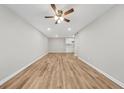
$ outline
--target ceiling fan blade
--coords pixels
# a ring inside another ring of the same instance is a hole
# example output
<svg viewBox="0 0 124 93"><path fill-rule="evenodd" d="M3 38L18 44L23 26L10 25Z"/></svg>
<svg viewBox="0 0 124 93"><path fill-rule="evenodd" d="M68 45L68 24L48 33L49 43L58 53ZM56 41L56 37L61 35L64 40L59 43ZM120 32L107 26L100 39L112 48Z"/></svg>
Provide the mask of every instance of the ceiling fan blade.
<svg viewBox="0 0 124 93"><path fill-rule="evenodd" d="M58 24L58 20L54 23L57 24Z"/></svg>
<svg viewBox="0 0 124 93"><path fill-rule="evenodd" d="M75 11L74 10L72 7L71 9L65 12L64 15L67 15Z"/></svg>
<svg viewBox="0 0 124 93"><path fill-rule="evenodd" d="M55 4L51 4L51 6L55 13L56 15L56 5Z"/></svg>
<svg viewBox="0 0 124 93"><path fill-rule="evenodd" d="M54 18L54 16L45 16L45 18Z"/></svg>
<svg viewBox="0 0 124 93"><path fill-rule="evenodd" d="M70 20L65 18L64 17L64 21L69 22L70 22Z"/></svg>

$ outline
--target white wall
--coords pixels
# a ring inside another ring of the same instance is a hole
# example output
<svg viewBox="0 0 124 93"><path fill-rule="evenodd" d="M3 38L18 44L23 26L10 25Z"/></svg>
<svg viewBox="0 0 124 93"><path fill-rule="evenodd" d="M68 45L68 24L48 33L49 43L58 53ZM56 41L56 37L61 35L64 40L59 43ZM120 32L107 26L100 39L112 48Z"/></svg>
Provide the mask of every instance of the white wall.
<svg viewBox="0 0 124 93"><path fill-rule="evenodd" d="M65 45L66 47L65 43L65 39L63 38L49 38L48 40L49 52L65 52Z"/></svg>
<svg viewBox="0 0 124 93"><path fill-rule="evenodd" d="M124 83L124 5L120 5L113 8L113 9L109 11L99 19L98 19L91 24L86 28L79 33L79 38L78 36L79 41L77 41L79 45L78 48L78 56L105 72Z"/></svg>
<svg viewBox="0 0 124 93"><path fill-rule="evenodd" d="M27 23L23 21L23 20L5 7L0 6L0 80L1 80L9 76L17 71L23 67L30 63L37 58L47 53L47 47L48 39L43 35L39 32L37 31L31 26Z"/></svg>

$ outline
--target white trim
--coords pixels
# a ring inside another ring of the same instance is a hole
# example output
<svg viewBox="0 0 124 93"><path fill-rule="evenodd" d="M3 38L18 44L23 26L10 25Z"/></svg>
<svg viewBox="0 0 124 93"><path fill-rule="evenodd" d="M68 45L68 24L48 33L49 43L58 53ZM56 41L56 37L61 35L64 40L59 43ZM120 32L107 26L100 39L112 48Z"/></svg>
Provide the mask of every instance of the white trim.
<svg viewBox="0 0 124 93"><path fill-rule="evenodd" d="M61 51L49 51L49 53L73 53L75 52L71 52Z"/></svg>
<svg viewBox="0 0 124 93"><path fill-rule="evenodd" d="M104 75L111 80L123 88L124 88L124 83L123 83L120 81L111 76L105 72L101 70L93 65L89 63L85 60L80 57L78 57L79 59L85 63L93 68L99 72Z"/></svg>
<svg viewBox="0 0 124 93"><path fill-rule="evenodd" d="M0 80L0 85L4 84L6 82L19 73L25 69L29 66L37 61L41 58L48 54L48 52L44 53L46 54L41 55L30 63L20 69L14 73L10 75L4 79Z"/></svg>

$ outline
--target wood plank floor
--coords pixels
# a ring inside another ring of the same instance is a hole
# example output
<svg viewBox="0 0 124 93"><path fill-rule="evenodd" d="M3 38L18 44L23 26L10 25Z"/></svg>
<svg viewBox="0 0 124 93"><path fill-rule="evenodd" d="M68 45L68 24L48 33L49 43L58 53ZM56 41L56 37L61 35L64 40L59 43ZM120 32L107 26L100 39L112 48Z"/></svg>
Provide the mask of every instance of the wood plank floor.
<svg viewBox="0 0 124 93"><path fill-rule="evenodd" d="M81 89L91 89L104 88L111 89L111 88L115 89L122 88L107 78L103 75L92 68L80 60L73 56L73 54L67 54L61 53L57 54L53 53L49 53L49 54L45 56L39 60L35 63L30 66L20 73L18 74L10 80L3 84L0 88L5 89L43 89Z"/></svg>

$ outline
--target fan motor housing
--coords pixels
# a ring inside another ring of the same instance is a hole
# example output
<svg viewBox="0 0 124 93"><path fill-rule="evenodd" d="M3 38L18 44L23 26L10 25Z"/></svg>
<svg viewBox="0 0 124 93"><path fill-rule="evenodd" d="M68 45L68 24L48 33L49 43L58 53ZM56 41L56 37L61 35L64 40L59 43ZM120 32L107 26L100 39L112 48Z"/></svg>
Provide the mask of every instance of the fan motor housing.
<svg viewBox="0 0 124 93"><path fill-rule="evenodd" d="M63 12L62 10L58 10L57 16L61 17L62 16Z"/></svg>

